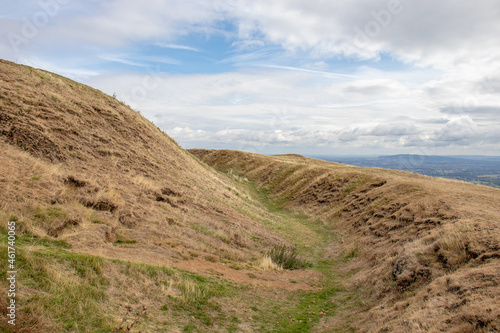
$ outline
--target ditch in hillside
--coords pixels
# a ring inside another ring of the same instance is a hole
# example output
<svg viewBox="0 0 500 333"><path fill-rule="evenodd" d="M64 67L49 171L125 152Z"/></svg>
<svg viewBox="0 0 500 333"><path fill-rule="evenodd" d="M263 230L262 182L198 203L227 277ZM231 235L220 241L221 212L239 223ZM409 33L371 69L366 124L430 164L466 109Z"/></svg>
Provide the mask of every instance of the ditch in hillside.
<svg viewBox="0 0 500 333"><path fill-rule="evenodd" d="M265 207L268 214L265 218L260 217L260 222L270 231L282 237L297 249L297 254L306 264L304 269L318 273L319 278L311 284L312 290L301 290L292 292L279 288L275 290L254 290L249 292L252 296L248 302L254 331L263 332L309 332L313 329L331 331L323 322L325 318L333 316L350 301L357 296L348 293L339 282L340 273L335 269L339 262L345 263L357 256L357 251L339 252L342 237L329 224L301 213L284 208L283 204L278 204L271 199L271 192L265 188L252 181L244 180L240 177L234 177L242 191L246 192L253 201ZM352 331L346 322L343 326L343 331Z"/></svg>

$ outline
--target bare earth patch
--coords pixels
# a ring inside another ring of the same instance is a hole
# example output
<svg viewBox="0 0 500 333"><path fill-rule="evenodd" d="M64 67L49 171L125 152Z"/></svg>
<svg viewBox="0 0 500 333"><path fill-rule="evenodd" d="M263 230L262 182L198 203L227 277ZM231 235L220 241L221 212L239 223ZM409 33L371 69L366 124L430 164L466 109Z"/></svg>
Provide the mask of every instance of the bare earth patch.
<svg viewBox="0 0 500 333"><path fill-rule="evenodd" d="M321 273L311 270L266 270L266 271L254 269L233 269L222 263L215 263L199 260L192 260L175 263L171 266L178 268L211 276L217 276L238 283L247 284L270 289L281 289L289 291L306 290L319 290L318 285L321 279Z"/></svg>

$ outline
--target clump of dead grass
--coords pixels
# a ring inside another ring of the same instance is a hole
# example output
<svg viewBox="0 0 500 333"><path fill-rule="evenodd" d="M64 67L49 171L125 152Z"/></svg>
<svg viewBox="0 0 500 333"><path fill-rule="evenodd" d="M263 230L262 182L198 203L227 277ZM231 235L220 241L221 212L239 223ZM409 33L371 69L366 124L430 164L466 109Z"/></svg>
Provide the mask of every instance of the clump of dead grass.
<svg viewBox="0 0 500 333"><path fill-rule="evenodd" d="M257 267L263 270L280 270L283 268L282 267L275 263L269 255L267 255L262 258L261 259Z"/></svg>

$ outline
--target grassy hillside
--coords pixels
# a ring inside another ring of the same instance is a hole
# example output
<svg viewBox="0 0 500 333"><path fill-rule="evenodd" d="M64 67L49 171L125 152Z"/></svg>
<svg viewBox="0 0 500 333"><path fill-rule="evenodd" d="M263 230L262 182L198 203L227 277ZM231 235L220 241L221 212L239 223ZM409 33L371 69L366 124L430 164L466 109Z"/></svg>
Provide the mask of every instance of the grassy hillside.
<svg viewBox="0 0 500 333"><path fill-rule="evenodd" d="M391 170L360 168L325 162L293 155L271 157L231 151L191 150L193 154L216 169L225 170L252 180L268 191L272 201L284 208L319 218L324 224L331 226L340 234L341 244L334 250L338 261L334 268L344 273L343 282L355 297L355 302L345 307L342 313L323 322L323 326L337 327L341 332L350 329L374 332L492 332L500 329L500 251L500 190L456 181L426 177Z"/></svg>
<svg viewBox="0 0 500 333"><path fill-rule="evenodd" d="M270 290L278 285L293 291L311 289L309 278L314 274L271 272L264 277L261 262L273 244L291 244L280 234L271 232L261 224L262 220L278 221L284 218L274 216L247 191L238 187L238 180L218 173L195 158L139 114L115 99L89 87L48 72L0 61L0 244L1 286L6 288L7 242L8 223L15 220L17 229L18 311L16 330L20 332L107 332L119 326L129 304L135 309L145 304L149 315L142 317L136 328L146 332L199 331L213 332L215 327L245 327L241 315L226 316L227 307L234 307L230 312L245 313L248 309L245 302L237 302L240 293L253 293L254 289L246 289L239 286L264 286ZM2 329L13 329L6 322L6 298L1 297Z"/></svg>
<svg viewBox="0 0 500 333"><path fill-rule="evenodd" d="M177 145L173 140L136 112L114 99L92 88L78 84L55 74L2 62L0 74L1 104L0 131L2 158L1 170L3 191L0 195L0 200L6 204L6 211L22 219L26 229L40 236L50 236L70 242L75 249L121 258L131 259L139 250L154 253L165 261L175 261L207 256L250 261L255 249L272 240L264 229L238 212L235 207L244 206L243 199L237 196L229 180L216 174ZM263 243L252 241L252 236L258 236Z"/></svg>
<svg viewBox="0 0 500 333"><path fill-rule="evenodd" d="M99 91L45 71L0 60L0 289L9 290L9 226L16 225L16 327L7 323L9 297L0 297L0 329L9 332L412 332L424 331L487 332L500 329L499 304L499 190L394 171L351 167L292 155L271 157L239 152L196 150L188 152L134 110Z"/></svg>

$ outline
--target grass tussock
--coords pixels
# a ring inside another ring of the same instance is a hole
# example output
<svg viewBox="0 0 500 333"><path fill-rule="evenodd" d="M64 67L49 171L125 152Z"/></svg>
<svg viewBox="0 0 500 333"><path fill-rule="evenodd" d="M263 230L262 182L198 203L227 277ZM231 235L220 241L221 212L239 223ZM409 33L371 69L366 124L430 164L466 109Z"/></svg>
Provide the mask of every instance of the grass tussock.
<svg viewBox="0 0 500 333"><path fill-rule="evenodd" d="M312 265L305 259L299 255L298 250L296 246L285 244L275 244L272 248L267 251L267 255L271 260L274 263L280 268L289 270L300 269L306 268Z"/></svg>
<svg viewBox="0 0 500 333"><path fill-rule="evenodd" d="M273 261L273 260L269 255L265 255L260 261L258 265L259 268L263 270L278 270L283 268Z"/></svg>

